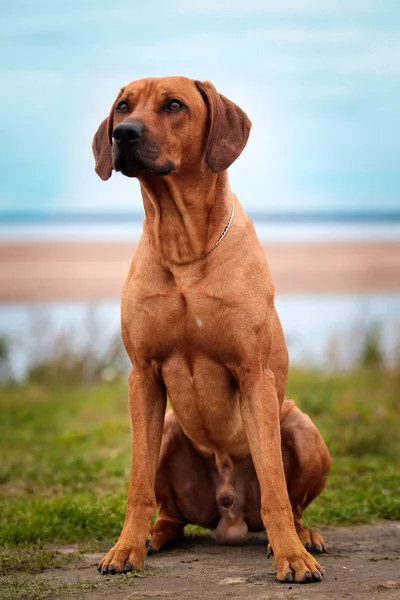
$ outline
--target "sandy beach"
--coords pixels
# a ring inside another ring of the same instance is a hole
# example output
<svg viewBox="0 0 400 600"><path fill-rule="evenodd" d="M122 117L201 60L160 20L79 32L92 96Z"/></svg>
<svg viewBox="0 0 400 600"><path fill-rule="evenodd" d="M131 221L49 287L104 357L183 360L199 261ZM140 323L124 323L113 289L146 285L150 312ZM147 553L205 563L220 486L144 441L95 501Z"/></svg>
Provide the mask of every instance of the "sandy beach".
<svg viewBox="0 0 400 600"><path fill-rule="evenodd" d="M75 300L95 300L119 298L134 249L134 244L128 243L76 243L0 244L0 303ZM400 292L400 243L331 243L273 243L264 246L273 275L277 293L295 293Z"/></svg>

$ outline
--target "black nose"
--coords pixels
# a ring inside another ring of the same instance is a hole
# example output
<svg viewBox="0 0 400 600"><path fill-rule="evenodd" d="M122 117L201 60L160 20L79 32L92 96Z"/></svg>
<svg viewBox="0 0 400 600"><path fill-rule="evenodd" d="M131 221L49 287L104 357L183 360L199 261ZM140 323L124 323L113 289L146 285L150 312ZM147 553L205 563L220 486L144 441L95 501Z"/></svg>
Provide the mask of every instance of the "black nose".
<svg viewBox="0 0 400 600"><path fill-rule="evenodd" d="M143 127L142 123L132 122L118 124L113 131L112 136L117 144L124 144L122 143L132 144L136 142L141 136L143 131Z"/></svg>

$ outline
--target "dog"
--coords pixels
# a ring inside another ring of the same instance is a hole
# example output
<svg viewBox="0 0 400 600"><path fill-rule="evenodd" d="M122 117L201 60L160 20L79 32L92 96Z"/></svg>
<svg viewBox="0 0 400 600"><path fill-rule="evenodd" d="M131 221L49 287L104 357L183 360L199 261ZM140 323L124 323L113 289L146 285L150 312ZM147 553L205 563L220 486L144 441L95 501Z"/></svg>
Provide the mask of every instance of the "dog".
<svg viewBox="0 0 400 600"><path fill-rule="evenodd" d="M215 529L218 542L234 545L243 541L248 531L266 531L279 582L314 582L322 580L324 570L311 552L325 552L325 543L320 533L302 526L302 512L323 490L330 467L330 454L314 423L286 397L288 354L282 329L274 304L274 287L268 264L252 223L229 186L227 169L244 150L252 124L242 109L217 91L210 82L199 82L182 76L136 80L122 89L92 140L96 174L106 181L114 170L139 180L146 215L141 236L123 289L121 309L122 337L132 365L129 377L129 401L132 436L132 460L125 520L119 540L98 565L101 573L120 573L142 568L149 544L154 553L180 537L187 522ZM165 415L167 396L173 409ZM157 505L158 519L151 527Z"/></svg>

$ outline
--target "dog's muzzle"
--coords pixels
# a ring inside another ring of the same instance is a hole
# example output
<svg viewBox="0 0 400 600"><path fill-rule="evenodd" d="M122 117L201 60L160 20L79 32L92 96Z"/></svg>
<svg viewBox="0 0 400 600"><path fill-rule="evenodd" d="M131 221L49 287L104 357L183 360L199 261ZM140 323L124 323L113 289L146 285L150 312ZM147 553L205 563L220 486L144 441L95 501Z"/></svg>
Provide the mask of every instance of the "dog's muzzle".
<svg viewBox="0 0 400 600"><path fill-rule="evenodd" d="M116 126L112 134L113 141L120 147L125 146L131 146L137 143L141 137L143 133L144 128L142 124L137 122L129 122L125 123L122 123Z"/></svg>
<svg viewBox="0 0 400 600"><path fill-rule="evenodd" d="M121 123L115 127L112 133L113 145L113 161L114 169L121 172L127 176L134 177L143 172L148 172L163 176L168 174L176 167L172 161L168 160L159 165L158 161L160 154L160 147L157 141L153 139L149 136L149 132L145 125L139 122L132 121Z"/></svg>

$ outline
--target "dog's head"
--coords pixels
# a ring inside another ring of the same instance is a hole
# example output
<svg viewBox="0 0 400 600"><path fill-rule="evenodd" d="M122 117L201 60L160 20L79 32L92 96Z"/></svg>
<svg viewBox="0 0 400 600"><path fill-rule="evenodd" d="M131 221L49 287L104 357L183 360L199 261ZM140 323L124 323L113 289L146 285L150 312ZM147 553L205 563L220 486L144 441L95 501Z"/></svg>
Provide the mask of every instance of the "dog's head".
<svg viewBox="0 0 400 600"><path fill-rule="evenodd" d="M234 103L217 92L211 82L199 82L183 77L166 77L134 81L122 89L114 102L109 115L100 125L94 137L93 148L96 164L95 170L103 180L107 180L114 169L130 177L136 177L149 172L163 177L173 173L194 172L205 162L213 172L220 173L228 168L238 157L246 145L252 124L246 114Z"/></svg>

